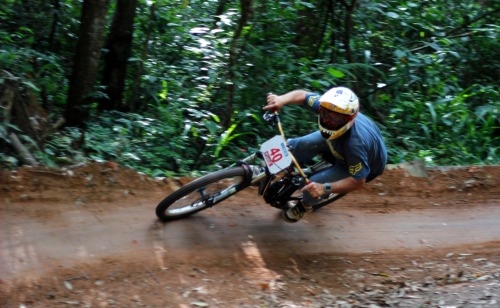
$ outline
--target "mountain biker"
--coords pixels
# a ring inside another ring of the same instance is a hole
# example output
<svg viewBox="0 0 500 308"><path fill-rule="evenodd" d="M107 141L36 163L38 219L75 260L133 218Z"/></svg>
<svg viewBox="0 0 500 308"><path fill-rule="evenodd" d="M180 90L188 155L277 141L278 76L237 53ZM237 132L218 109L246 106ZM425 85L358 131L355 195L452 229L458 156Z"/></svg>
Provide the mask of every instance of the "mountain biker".
<svg viewBox="0 0 500 308"><path fill-rule="evenodd" d="M286 105L290 104L301 105L319 114L318 124L320 130L307 135L289 140L288 142L299 164L303 164L320 154L328 161L333 163L332 167L310 177L311 182L302 188L303 200L288 209L284 209L281 216L286 221L291 223L296 222L314 209L314 204L324 195L331 193L342 195L361 189L364 185L383 173L387 159L386 147L379 129L371 120L359 111L359 99L353 91L345 87L334 87L322 95L302 90L295 90L282 95L271 94L267 95L267 105L262 109L278 111Z"/></svg>

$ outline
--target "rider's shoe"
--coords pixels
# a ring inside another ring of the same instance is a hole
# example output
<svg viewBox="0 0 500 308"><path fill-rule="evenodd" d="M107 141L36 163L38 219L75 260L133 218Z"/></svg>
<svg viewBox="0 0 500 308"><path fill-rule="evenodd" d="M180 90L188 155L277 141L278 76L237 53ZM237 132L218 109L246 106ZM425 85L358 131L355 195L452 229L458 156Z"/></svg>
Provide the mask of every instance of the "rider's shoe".
<svg viewBox="0 0 500 308"><path fill-rule="evenodd" d="M284 209L281 214L282 219L289 223L294 223L298 221L302 218L307 214L311 212L312 212L312 207L305 206L301 201L299 201L293 206L287 209Z"/></svg>

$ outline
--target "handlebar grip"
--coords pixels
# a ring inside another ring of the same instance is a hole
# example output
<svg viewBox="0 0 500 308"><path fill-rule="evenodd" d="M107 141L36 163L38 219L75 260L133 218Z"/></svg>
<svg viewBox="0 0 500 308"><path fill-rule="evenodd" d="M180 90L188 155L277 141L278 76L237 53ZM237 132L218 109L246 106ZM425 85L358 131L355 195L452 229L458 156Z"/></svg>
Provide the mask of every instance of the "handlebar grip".
<svg viewBox="0 0 500 308"><path fill-rule="evenodd" d="M278 111L280 111L276 108L271 108L270 111L271 111L275 114L277 114ZM270 92L266 95L268 96L273 94L275 93Z"/></svg>

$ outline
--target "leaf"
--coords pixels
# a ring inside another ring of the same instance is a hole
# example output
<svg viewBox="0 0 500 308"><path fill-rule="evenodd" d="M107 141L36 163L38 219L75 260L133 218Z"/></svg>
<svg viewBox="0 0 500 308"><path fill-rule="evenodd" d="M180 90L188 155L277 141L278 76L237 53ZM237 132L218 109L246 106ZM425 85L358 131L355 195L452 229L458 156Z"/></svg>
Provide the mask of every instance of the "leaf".
<svg viewBox="0 0 500 308"><path fill-rule="evenodd" d="M218 128L217 124L211 121L204 121L204 122L205 127L209 130L210 134L214 135L217 131L217 127Z"/></svg>
<svg viewBox="0 0 500 308"><path fill-rule="evenodd" d="M215 151L214 156L217 157L222 149L228 144L231 139L230 137L232 133L236 128L238 126L239 122L231 125L220 137L219 142Z"/></svg>
<svg viewBox="0 0 500 308"><path fill-rule="evenodd" d="M425 104L428 108L431 114L433 124L437 124L437 117L436 112L432 103L428 102L425 103Z"/></svg>
<svg viewBox="0 0 500 308"><path fill-rule="evenodd" d="M168 89L168 82L166 80L162 80L162 91L159 93L158 94L159 97L164 100L167 99Z"/></svg>
<svg viewBox="0 0 500 308"><path fill-rule="evenodd" d="M210 117L217 123L220 123L220 118L216 115L212 113L210 113Z"/></svg>
<svg viewBox="0 0 500 308"><path fill-rule="evenodd" d="M35 85L33 83L29 81L25 81L22 83L31 89L38 92L41 90Z"/></svg>
<svg viewBox="0 0 500 308"><path fill-rule="evenodd" d="M64 285L67 289L72 290L73 288L72 284L68 281L66 279L64 282Z"/></svg>
<svg viewBox="0 0 500 308"><path fill-rule="evenodd" d="M402 58L406 56L406 53L404 51L400 50L396 50L394 53L394 55L398 58Z"/></svg>
<svg viewBox="0 0 500 308"><path fill-rule="evenodd" d="M441 49L442 48L438 45L434 43L430 43L427 45L437 51L440 51Z"/></svg>
<svg viewBox="0 0 500 308"><path fill-rule="evenodd" d="M398 14L394 12L390 12L385 15L391 18L398 19L400 17L399 14Z"/></svg>
<svg viewBox="0 0 500 308"><path fill-rule="evenodd" d="M332 68L328 68L328 70L327 70L329 74L336 78L342 78L346 75L344 73L338 70Z"/></svg>
<svg viewBox="0 0 500 308"><path fill-rule="evenodd" d="M126 153L122 155L125 156L123 157L129 158L136 161L140 161L141 159L136 155L132 153Z"/></svg>
<svg viewBox="0 0 500 308"><path fill-rule="evenodd" d="M313 9L317 7L313 4L305 1L300 1L299 4L311 9Z"/></svg>

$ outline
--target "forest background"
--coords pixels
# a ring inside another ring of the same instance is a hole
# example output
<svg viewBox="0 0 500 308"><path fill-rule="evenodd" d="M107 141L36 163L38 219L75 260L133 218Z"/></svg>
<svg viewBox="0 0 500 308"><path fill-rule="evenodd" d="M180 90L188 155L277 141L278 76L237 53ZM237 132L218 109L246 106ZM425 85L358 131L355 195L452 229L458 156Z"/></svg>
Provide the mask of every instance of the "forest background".
<svg viewBox="0 0 500 308"><path fill-rule="evenodd" d="M117 162L153 176L195 175L202 171L213 171L244 157L277 132L263 123L261 116L267 93L282 93L301 88L321 93L340 85L351 87L361 99L361 110L377 122L383 133L389 152L389 163L397 163L418 159L432 165L498 164L499 130L499 3L495 1L320 0L316 1L220 0L115 0L68 1L64 0L4 0L0 5L0 167L7 168L38 164L52 167L62 167L92 160ZM317 130L317 116L297 106L282 110L281 116L288 138Z"/></svg>

